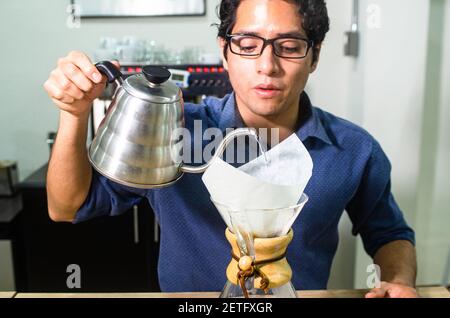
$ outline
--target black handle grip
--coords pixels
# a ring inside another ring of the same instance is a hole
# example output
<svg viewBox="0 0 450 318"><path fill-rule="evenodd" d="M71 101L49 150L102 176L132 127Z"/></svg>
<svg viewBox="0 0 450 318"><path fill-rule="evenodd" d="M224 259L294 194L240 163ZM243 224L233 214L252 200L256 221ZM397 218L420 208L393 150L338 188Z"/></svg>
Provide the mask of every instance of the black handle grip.
<svg viewBox="0 0 450 318"><path fill-rule="evenodd" d="M142 72L148 81L154 84L160 84L165 82L170 78L171 74L167 69L161 67L155 66L150 66L148 65L143 67Z"/></svg>
<svg viewBox="0 0 450 318"><path fill-rule="evenodd" d="M115 65L108 61L104 61L100 62L95 64L95 65L98 70L108 78L108 82L111 83L115 81L117 79L122 77L122 73L119 71Z"/></svg>

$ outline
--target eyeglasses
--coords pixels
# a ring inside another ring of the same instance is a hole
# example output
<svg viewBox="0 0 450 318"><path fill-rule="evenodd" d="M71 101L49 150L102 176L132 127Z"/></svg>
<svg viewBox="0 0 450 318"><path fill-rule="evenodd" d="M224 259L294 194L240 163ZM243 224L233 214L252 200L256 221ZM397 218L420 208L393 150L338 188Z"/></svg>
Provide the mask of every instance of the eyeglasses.
<svg viewBox="0 0 450 318"><path fill-rule="evenodd" d="M301 59L306 57L310 49L313 45L313 42L307 39L296 37L282 37L271 39L266 39L260 36L244 34L228 34L226 36L232 53L243 56L255 57L261 55L267 45L272 45L274 54L279 57L291 59Z"/></svg>

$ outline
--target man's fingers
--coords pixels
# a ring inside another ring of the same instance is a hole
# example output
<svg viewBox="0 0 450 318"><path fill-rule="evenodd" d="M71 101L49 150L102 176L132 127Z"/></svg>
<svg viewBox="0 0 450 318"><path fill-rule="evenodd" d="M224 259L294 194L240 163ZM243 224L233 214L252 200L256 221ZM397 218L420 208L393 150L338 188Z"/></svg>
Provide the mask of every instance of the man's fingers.
<svg viewBox="0 0 450 318"><path fill-rule="evenodd" d="M70 95L72 97L77 100L79 100L83 99L85 95L84 92L68 79L60 69L55 69L51 74L51 78L56 85L66 94Z"/></svg>
<svg viewBox="0 0 450 318"><path fill-rule="evenodd" d="M386 290L383 288L375 288L368 292L365 296L365 298L384 298L386 294Z"/></svg>
<svg viewBox="0 0 450 318"><path fill-rule="evenodd" d="M44 86L47 92L51 98L58 100L64 103L72 103L74 102L74 98L68 95L64 94L64 93L61 88L56 85L53 81L49 80L47 80L44 84Z"/></svg>
<svg viewBox="0 0 450 318"><path fill-rule="evenodd" d="M60 68L66 77L79 88L85 92L89 92L92 88L94 83L74 64L68 61L64 61L60 63Z"/></svg>
<svg viewBox="0 0 450 318"><path fill-rule="evenodd" d="M95 83L100 83L102 79L102 75L101 74L93 64L90 60L88 56L81 52L77 51L73 51L68 54L67 59L69 61L81 70L85 77L86 77Z"/></svg>

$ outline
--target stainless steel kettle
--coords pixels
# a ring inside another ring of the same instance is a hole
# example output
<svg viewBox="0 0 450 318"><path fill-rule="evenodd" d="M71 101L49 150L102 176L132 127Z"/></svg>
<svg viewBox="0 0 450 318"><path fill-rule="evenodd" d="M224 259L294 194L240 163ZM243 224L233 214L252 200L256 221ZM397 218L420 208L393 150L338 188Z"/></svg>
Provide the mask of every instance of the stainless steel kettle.
<svg viewBox="0 0 450 318"><path fill-rule="evenodd" d="M130 76L124 79L120 71L111 62L105 61L96 64L97 69L107 76L109 83L116 82L118 86L106 115L99 127L96 135L90 146L88 154L90 162L97 171L108 178L118 183L137 188L158 188L170 185L182 177L184 172L199 173L205 171L210 164L216 157L221 155L229 142L237 136L246 135L256 136L255 130L251 128L243 128L237 129L226 135L220 144L211 160L207 163L200 166L188 166L183 164L179 155L183 145L183 139L174 139L172 134L175 129L184 127L183 102L181 89L169 80L171 74L167 69L155 66L144 66L141 73Z"/></svg>

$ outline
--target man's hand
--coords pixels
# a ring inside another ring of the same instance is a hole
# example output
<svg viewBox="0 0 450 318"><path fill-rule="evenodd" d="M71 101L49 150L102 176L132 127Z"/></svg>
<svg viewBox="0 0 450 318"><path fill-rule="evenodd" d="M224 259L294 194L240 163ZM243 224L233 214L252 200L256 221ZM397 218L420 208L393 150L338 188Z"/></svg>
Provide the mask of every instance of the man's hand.
<svg viewBox="0 0 450 318"><path fill-rule="evenodd" d="M89 114L92 103L94 99L101 95L105 88L106 82L106 76L102 75L91 61L87 55L79 51L72 51L65 57L59 59L57 63L57 67L51 72L48 80L44 83L44 87L48 94L56 105L62 110L76 117L87 118ZM112 62L118 67L118 63Z"/></svg>
<svg viewBox="0 0 450 318"><path fill-rule="evenodd" d="M411 242L404 240L397 240L386 244L377 251L374 257L374 263L380 266L381 282L380 288L373 289L368 293L366 294L366 298L417 298L418 296L417 292L414 288L416 279L416 275L417 269L415 248Z"/></svg>
<svg viewBox="0 0 450 318"><path fill-rule="evenodd" d="M416 289L406 285L394 283L382 282L380 288L375 288L368 292L365 296L367 298L417 298L419 297L417 293Z"/></svg>

